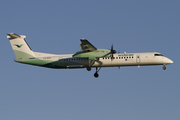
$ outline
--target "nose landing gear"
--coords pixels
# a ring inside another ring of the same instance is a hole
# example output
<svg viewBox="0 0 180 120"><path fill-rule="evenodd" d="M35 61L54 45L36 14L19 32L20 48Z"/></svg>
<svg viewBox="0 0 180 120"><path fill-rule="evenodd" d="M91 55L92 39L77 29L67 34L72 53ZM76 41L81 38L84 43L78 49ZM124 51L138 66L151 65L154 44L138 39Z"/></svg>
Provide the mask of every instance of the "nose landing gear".
<svg viewBox="0 0 180 120"><path fill-rule="evenodd" d="M166 70L166 64L164 64L163 69L164 70Z"/></svg>
<svg viewBox="0 0 180 120"><path fill-rule="evenodd" d="M101 68L101 66L98 70L98 67L96 67L96 71L94 75L95 78L99 77L98 71L99 72Z"/></svg>

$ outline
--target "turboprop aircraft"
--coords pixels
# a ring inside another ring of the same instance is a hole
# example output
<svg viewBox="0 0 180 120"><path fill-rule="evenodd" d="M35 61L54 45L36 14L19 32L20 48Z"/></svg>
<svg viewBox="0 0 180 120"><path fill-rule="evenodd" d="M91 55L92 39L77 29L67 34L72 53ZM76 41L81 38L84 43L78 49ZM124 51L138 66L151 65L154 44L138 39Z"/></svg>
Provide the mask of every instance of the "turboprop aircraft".
<svg viewBox="0 0 180 120"><path fill-rule="evenodd" d="M116 53L115 49L114 51L112 46L111 45L111 49L98 49L91 44L88 40L84 39L80 39L81 43L80 45L82 49L74 54L64 54L60 55L43 53L39 52L33 52L25 40L26 36L22 35L18 35L14 33L9 33L8 32L7 37L10 41L11 45L16 57L15 62L16 62L33 65L38 66L51 68L66 69L85 68L89 71L91 71L91 68L96 68L96 71L94 75L96 78L100 75L98 73L102 66L103 67L111 67L132 66L138 66L159 65L163 65L163 69L165 70L167 64L171 64L174 62L168 58L157 52L136 53Z"/></svg>

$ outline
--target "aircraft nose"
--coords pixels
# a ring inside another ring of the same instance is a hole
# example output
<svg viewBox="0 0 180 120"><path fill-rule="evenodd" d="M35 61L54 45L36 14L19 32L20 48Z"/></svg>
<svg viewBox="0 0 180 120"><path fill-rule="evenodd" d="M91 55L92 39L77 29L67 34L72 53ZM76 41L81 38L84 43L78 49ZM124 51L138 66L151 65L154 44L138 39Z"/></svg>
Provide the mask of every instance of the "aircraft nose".
<svg viewBox="0 0 180 120"><path fill-rule="evenodd" d="M165 64L172 64L173 62L173 61L167 58L165 62L167 63Z"/></svg>
<svg viewBox="0 0 180 120"><path fill-rule="evenodd" d="M172 62L174 61L170 60L170 64L174 63Z"/></svg>

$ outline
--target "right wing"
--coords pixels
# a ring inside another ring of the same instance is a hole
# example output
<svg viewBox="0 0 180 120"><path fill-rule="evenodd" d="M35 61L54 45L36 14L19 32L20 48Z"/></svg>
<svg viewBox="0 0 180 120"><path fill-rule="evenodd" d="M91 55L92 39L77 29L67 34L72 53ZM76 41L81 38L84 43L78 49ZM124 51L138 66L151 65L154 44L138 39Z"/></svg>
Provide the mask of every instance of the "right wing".
<svg viewBox="0 0 180 120"><path fill-rule="evenodd" d="M81 43L81 47L83 52L91 52L97 50L97 48L92 45L87 39L80 39Z"/></svg>

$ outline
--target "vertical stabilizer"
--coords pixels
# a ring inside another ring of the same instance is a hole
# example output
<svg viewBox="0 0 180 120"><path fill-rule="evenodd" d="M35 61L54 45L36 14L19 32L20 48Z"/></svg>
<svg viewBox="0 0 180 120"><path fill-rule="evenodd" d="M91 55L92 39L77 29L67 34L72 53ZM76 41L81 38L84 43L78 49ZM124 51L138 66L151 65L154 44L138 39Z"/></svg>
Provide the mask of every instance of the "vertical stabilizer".
<svg viewBox="0 0 180 120"><path fill-rule="evenodd" d="M34 57L34 53L33 52L25 40L26 36L22 35L18 35L14 33L9 33L6 35L8 35L7 37L10 41L11 45L16 57L16 59L23 59L30 58Z"/></svg>

